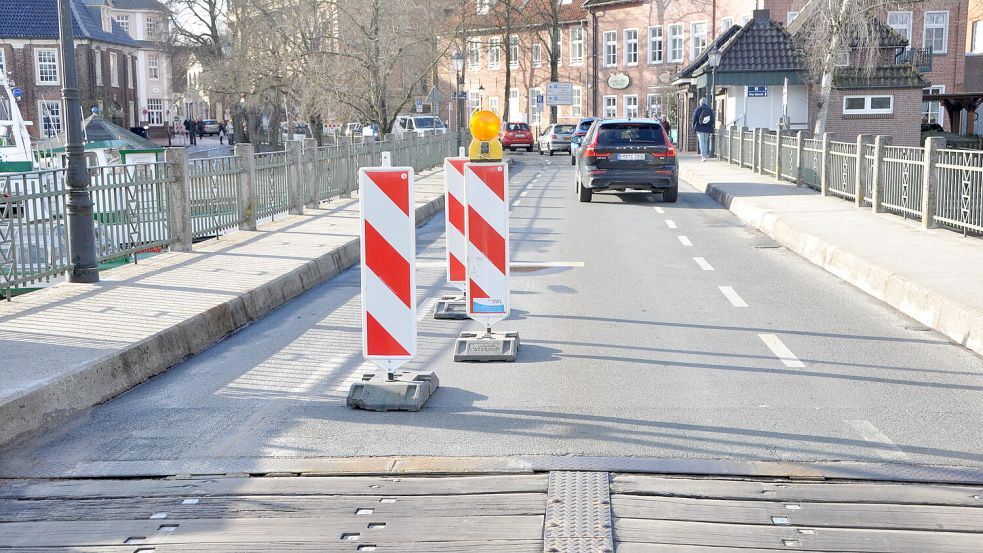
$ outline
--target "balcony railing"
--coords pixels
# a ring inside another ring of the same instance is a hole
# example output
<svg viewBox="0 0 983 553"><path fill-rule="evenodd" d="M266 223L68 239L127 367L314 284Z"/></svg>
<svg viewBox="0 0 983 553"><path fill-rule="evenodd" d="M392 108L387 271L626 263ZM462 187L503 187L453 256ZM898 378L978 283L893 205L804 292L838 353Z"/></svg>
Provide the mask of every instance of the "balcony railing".
<svg viewBox="0 0 983 553"><path fill-rule="evenodd" d="M903 50L899 50L896 56L896 64L909 64L915 67L919 72L926 73L932 71L933 55L933 50L930 46L923 48L908 48Z"/></svg>

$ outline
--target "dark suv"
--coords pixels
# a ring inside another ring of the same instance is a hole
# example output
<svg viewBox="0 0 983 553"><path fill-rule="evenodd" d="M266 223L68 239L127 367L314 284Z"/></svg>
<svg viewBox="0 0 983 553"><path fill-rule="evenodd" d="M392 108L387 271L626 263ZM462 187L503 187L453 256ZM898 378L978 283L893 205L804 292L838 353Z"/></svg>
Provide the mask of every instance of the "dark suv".
<svg viewBox="0 0 983 553"><path fill-rule="evenodd" d="M576 184L580 202L590 202L595 191L649 190L655 192L661 192L665 201L676 202L678 194L678 168L675 150L658 121L650 119L602 119L594 122L583 139L583 146L577 151Z"/></svg>

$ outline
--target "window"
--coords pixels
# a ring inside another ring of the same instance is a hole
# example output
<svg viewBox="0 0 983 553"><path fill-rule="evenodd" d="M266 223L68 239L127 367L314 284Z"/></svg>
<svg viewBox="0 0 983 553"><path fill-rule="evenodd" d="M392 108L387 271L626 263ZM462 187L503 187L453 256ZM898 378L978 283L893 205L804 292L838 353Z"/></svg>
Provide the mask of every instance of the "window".
<svg viewBox="0 0 983 553"><path fill-rule="evenodd" d="M911 39L912 23L912 12L906 12L890 11L887 16L887 24L896 31L910 43Z"/></svg>
<svg viewBox="0 0 983 553"><path fill-rule="evenodd" d="M147 108L148 112L147 116L149 125L154 126L162 126L164 121L163 116L163 100L161 99L148 98L147 103Z"/></svg>
<svg viewBox="0 0 983 553"><path fill-rule="evenodd" d="M943 124L944 120L941 102L935 101L923 101L922 106L923 123L932 123ZM925 94L930 95L945 94L945 85L929 87L924 89Z"/></svg>
<svg viewBox="0 0 983 553"><path fill-rule="evenodd" d="M941 54L947 52L948 33L948 21L949 15L948 11L936 11L934 12L926 12L924 18L924 24L923 47L931 47L934 54Z"/></svg>
<svg viewBox="0 0 983 553"><path fill-rule="evenodd" d="M624 98L624 117L629 118L638 118L639 114L638 109L639 108L637 95L625 95Z"/></svg>
<svg viewBox="0 0 983 553"><path fill-rule="evenodd" d="M648 64L664 63L664 55L663 30L662 26L649 27L648 34L648 40L649 44L648 53Z"/></svg>
<svg viewBox="0 0 983 553"><path fill-rule="evenodd" d="M146 21L146 37L148 40L152 40L155 38L156 28L156 19L152 16L147 16Z"/></svg>
<svg viewBox="0 0 983 553"><path fill-rule="evenodd" d="M493 3L493 0L477 0L477 15L484 15L489 14Z"/></svg>
<svg viewBox="0 0 983 553"><path fill-rule="evenodd" d="M113 20L121 27L123 31L127 32L129 34L130 25L129 24L130 22L129 15L114 15Z"/></svg>
<svg viewBox="0 0 983 553"><path fill-rule="evenodd" d="M609 67L617 66L617 31L607 31L603 33L604 43L604 66Z"/></svg>
<svg viewBox="0 0 983 553"><path fill-rule="evenodd" d="M128 107L129 127L133 127L137 125L135 107L134 101L130 100L128 103Z"/></svg>
<svg viewBox="0 0 983 553"><path fill-rule="evenodd" d="M542 47L540 43L536 43L532 45L532 55L531 53L532 61L532 65L537 68L541 66L542 62Z"/></svg>
<svg viewBox="0 0 983 553"><path fill-rule="evenodd" d="M159 56L152 54L148 56L147 60L148 74L148 79L155 80L159 79ZM128 68L129 70L129 63Z"/></svg>
<svg viewBox="0 0 983 553"><path fill-rule="evenodd" d="M493 112L497 114L499 113L499 98L496 96L489 98L489 109Z"/></svg>
<svg viewBox="0 0 983 553"><path fill-rule="evenodd" d="M661 102L658 94L647 94L647 117L656 117L661 115Z"/></svg>
<svg viewBox="0 0 983 553"><path fill-rule="evenodd" d="M731 27L735 24L732 17L726 17L721 19L721 32L727 31Z"/></svg>
<svg viewBox="0 0 983 553"><path fill-rule="evenodd" d="M514 86L510 88L509 95L509 107L510 117L514 117L522 112L522 106L520 100L520 91Z"/></svg>
<svg viewBox="0 0 983 553"><path fill-rule="evenodd" d="M572 102L570 108L570 118L580 118L583 116L582 103L582 87L578 86L572 86Z"/></svg>
<svg viewBox="0 0 983 553"><path fill-rule="evenodd" d="M489 69L500 69L501 44L501 40L498 36L489 40Z"/></svg>
<svg viewBox="0 0 983 553"><path fill-rule="evenodd" d="M118 57L116 53L109 53L109 61L110 81L112 87L119 87Z"/></svg>
<svg viewBox="0 0 983 553"><path fill-rule="evenodd" d="M971 53L983 54L983 21L975 21L972 25L972 42Z"/></svg>
<svg viewBox="0 0 983 553"><path fill-rule="evenodd" d="M126 65L126 74L127 84L128 88L132 89L134 88L133 69L133 58L128 55L124 57L124 62Z"/></svg>
<svg viewBox="0 0 983 553"><path fill-rule="evenodd" d="M509 62L511 67L517 67L519 63L519 45L517 36L512 36L509 40L509 50L510 60Z"/></svg>
<svg viewBox="0 0 983 553"><path fill-rule="evenodd" d="M480 42L476 39L472 39L468 45L468 65L469 69L476 70L480 69L480 62L481 58L480 53Z"/></svg>
<svg viewBox="0 0 983 553"><path fill-rule="evenodd" d="M480 92L477 90L468 91L468 100L469 108L473 110L481 108L481 101Z"/></svg>
<svg viewBox="0 0 983 553"><path fill-rule="evenodd" d="M617 96L603 96L603 117L610 118L617 117Z"/></svg>
<svg viewBox="0 0 983 553"><path fill-rule="evenodd" d="M570 28L570 65L581 65L584 61L584 30L580 27L575 26Z"/></svg>
<svg viewBox="0 0 983 553"><path fill-rule="evenodd" d="M5 49L0 45L0 74L6 74Z"/></svg>
<svg viewBox="0 0 983 553"><path fill-rule="evenodd" d="M799 14L799 11L788 11L787 14L787 25L789 25L796 19Z"/></svg>
<svg viewBox="0 0 983 553"><path fill-rule="evenodd" d="M37 84L58 84L60 81L57 50L53 48L40 48L35 50L36 63L37 69L36 80Z"/></svg>
<svg viewBox="0 0 983 553"><path fill-rule="evenodd" d="M682 24L674 24L669 26L669 63L680 63L683 61L684 51L683 26Z"/></svg>
<svg viewBox="0 0 983 553"><path fill-rule="evenodd" d="M749 15L743 15L741 21L742 26L747 25L751 20L753 18Z"/></svg>
<svg viewBox="0 0 983 553"><path fill-rule="evenodd" d="M39 100L38 103L38 116L42 123L41 129L45 137L54 136L62 131L62 110L60 101Z"/></svg>
<svg viewBox="0 0 983 553"><path fill-rule="evenodd" d="M843 111L844 115L885 114L893 114L893 96L889 95L878 95L876 96L845 96Z"/></svg>
<svg viewBox="0 0 983 553"><path fill-rule="evenodd" d="M98 50L94 50L94 67L95 83L98 87L103 85L102 52Z"/></svg>
<svg viewBox="0 0 983 553"><path fill-rule="evenodd" d="M557 65L559 66L561 62L562 58L562 54L563 36L562 30L558 30L557 41L557 50L555 54L556 60Z"/></svg>
<svg viewBox="0 0 983 553"><path fill-rule="evenodd" d="M626 66L633 66L638 64L638 31L635 29L626 29L624 32L624 39L625 49L624 53L625 59L624 61Z"/></svg>
<svg viewBox="0 0 983 553"><path fill-rule="evenodd" d="M707 22L700 22L691 24L691 50L692 60L694 60L700 56L707 48Z"/></svg>

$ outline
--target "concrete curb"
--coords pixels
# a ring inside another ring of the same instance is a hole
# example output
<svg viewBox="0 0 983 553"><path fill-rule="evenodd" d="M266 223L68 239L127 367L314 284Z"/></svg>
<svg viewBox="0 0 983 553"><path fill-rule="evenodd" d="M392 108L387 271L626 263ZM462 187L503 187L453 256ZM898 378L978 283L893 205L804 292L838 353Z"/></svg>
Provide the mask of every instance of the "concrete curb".
<svg viewBox="0 0 983 553"><path fill-rule="evenodd" d="M79 366L75 372L33 388L0 405L0 445L59 423L90 407L111 399L213 345L232 333L255 321L308 290L325 282L359 262L360 252L359 238L354 238L343 245L277 278L96 361ZM417 225L421 226L444 209L443 194L416 208Z"/></svg>
<svg viewBox="0 0 983 553"><path fill-rule="evenodd" d="M787 223L781 215L761 208L741 197L727 192L681 166L680 178L699 188L747 224L766 234L783 246L832 274L921 323L940 332L952 340L978 353L983 354L983 312L955 301L901 275L884 268L866 259Z"/></svg>

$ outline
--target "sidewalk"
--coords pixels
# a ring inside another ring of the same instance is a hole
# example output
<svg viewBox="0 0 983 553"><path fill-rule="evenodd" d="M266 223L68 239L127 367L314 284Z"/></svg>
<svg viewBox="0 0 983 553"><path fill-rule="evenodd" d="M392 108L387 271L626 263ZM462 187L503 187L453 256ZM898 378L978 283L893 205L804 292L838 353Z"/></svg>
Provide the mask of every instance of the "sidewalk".
<svg viewBox="0 0 983 553"><path fill-rule="evenodd" d="M358 200L339 198L297 216L283 216L255 231L239 231L196 245L193 253L168 252L102 273L100 283L93 285L61 284L0 303L0 422L0 444L59 421L125 391L210 345L359 262ZM419 224L443 210L443 174L441 170L422 172L416 179L417 220Z"/></svg>
<svg viewBox="0 0 983 553"><path fill-rule="evenodd" d="M945 229L921 230L919 223L890 214L873 214L870 209L857 209L852 203L836 198L820 196L817 192L717 161L701 163L692 158L683 158L680 163L680 178L714 198L748 224L763 232L797 254L927 326L974 351L983 355L983 239L967 238Z"/></svg>

